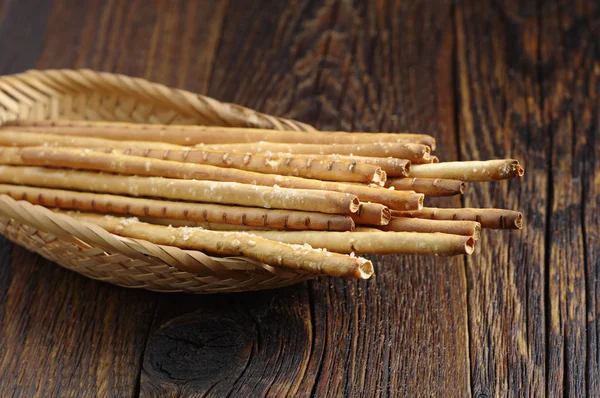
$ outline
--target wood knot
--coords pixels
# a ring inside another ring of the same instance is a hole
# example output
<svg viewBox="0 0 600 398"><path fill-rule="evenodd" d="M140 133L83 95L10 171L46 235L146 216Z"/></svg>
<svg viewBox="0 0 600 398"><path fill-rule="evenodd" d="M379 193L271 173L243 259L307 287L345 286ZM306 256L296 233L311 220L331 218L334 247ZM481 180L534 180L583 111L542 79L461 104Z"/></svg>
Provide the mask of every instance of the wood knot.
<svg viewBox="0 0 600 398"><path fill-rule="evenodd" d="M144 370L148 376L165 380L185 382L196 380L205 383L212 383L238 374L239 370L244 368L251 354L252 346L255 335L254 324L246 317L242 315L237 317L192 313L172 320L163 325L150 336L144 358Z"/></svg>

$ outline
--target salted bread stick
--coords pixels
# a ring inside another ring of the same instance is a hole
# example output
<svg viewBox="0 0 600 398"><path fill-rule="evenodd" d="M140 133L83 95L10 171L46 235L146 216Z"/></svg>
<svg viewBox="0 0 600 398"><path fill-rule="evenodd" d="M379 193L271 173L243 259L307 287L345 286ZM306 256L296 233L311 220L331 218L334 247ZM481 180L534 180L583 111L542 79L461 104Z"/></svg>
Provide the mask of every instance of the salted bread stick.
<svg viewBox="0 0 600 398"><path fill-rule="evenodd" d="M388 179L385 185L387 188L392 187L397 190L411 190L431 197L450 196L464 193L465 189L465 184L463 181L438 178L397 178L393 179Z"/></svg>
<svg viewBox="0 0 600 398"><path fill-rule="evenodd" d="M287 175L331 181L370 182L383 184L386 178L386 173L378 166L351 161L331 159L319 159L298 155L282 156L274 155L190 149L182 146L153 142L127 141L119 141L96 138L32 133L26 134L0 130L0 146L24 147L31 146L69 147L86 148L107 153L122 154L176 161L210 165L252 171L261 173Z"/></svg>
<svg viewBox="0 0 600 398"><path fill-rule="evenodd" d="M410 191L393 191L335 182L322 181L289 176L283 176L257 173L241 170L223 168L207 165L201 165L168 161L116 154L109 154L82 149L33 147L21 148L13 148L1 147L0 152L0 164L27 165L54 167L65 167L125 174L152 176L161 176L171 178L219 181L232 181L244 184L251 184L272 187L296 188L302 190L317 190L339 192L358 196L361 201L368 202L380 203L397 210L414 210L422 208L423 195Z"/></svg>
<svg viewBox="0 0 600 398"><path fill-rule="evenodd" d="M100 215L87 213L67 212L68 215L80 221L95 224L116 235L145 240L156 244L175 246L183 249L204 251L220 255L237 256L245 256L275 267L283 267L302 270L307 272L342 277L350 277L362 279L368 279L373 273L373 267L371 262L363 258L346 256L334 253L329 253L302 246L285 244L268 240L242 232L226 232L210 231L197 228L172 228L140 222L136 219Z"/></svg>
<svg viewBox="0 0 600 398"><path fill-rule="evenodd" d="M184 220L188 222L218 223L233 226L242 226L246 228L269 227L274 229L305 230L353 231L355 222L348 216L288 210L265 209L237 206L227 206L212 204L170 201L91 193L23 186L0 184L0 194L6 194L16 200L24 200L34 204L65 209L110 213L142 217L151 217Z"/></svg>
<svg viewBox="0 0 600 398"><path fill-rule="evenodd" d="M316 211L333 214L350 214L357 211L360 203L356 196L337 192L291 189L224 182L170 179L159 177L150 177L128 176L71 170L57 170L37 167L13 166L0 166L0 183L13 184L111 194L165 198L178 200L270 208L307 211Z"/></svg>
<svg viewBox="0 0 600 398"><path fill-rule="evenodd" d="M385 206L378 203L361 203L357 212L352 214L351 218L353 219L356 224L369 225L387 225L391 218L391 213L389 209Z"/></svg>
<svg viewBox="0 0 600 398"><path fill-rule="evenodd" d="M261 230L266 231L275 229L268 227L253 227L241 225L228 224L208 222L180 220L167 218L148 217L142 216L143 217L138 217L140 221L152 224L175 227L185 227L202 228L207 230L220 231L242 231Z"/></svg>
<svg viewBox="0 0 600 398"><path fill-rule="evenodd" d="M499 229L522 229L522 213L515 211L502 209L484 208L423 208L422 210L416 211L392 211L393 217L409 217L438 220L467 220L480 222L482 228Z"/></svg>
<svg viewBox="0 0 600 398"><path fill-rule="evenodd" d="M368 164L376 166L382 169L386 173L388 177L409 177L411 160L388 157L372 157L349 155L324 155L302 154L303 157L326 160L334 160L350 162L354 162L358 164ZM292 154L277 153L278 156L289 156Z"/></svg>
<svg viewBox="0 0 600 398"><path fill-rule="evenodd" d="M386 180L386 173L380 167L368 164L335 160L318 160L298 155L293 155L285 157L275 155L190 149L184 150L170 150L132 148L125 150L116 149L104 152L179 162L210 165L251 171L266 174L275 174L330 181L375 183L383 185Z"/></svg>
<svg viewBox="0 0 600 398"><path fill-rule="evenodd" d="M387 157L373 157L349 155L327 155L303 154L300 156L322 160L333 160L350 162L354 162L358 164L370 164L381 168L386 173L388 177L407 177L410 172L410 160ZM288 157L289 156L298 156L288 153L273 153L273 155ZM270 154L272 152L263 152L266 154Z"/></svg>
<svg viewBox="0 0 600 398"><path fill-rule="evenodd" d="M440 220L434 220L404 217L392 217L388 224L380 227L381 230L399 232L419 232L432 233L439 232L448 234L470 236L477 240L481 237L481 224L475 221Z"/></svg>
<svg viewBox="0 0 600 398"><path fill-rule="evenodd" d="M474 239L469 236L452 235L440 233L387 232L326 232L304 231L300 232L294 231L248 231L248 233L276 241L292 244L307 244L311 246L339 253L382 254L413 254L424 255L447 256L473 253L474 247Z"/></svg>
<svg viewBox="0 0 600 398"><path fill-rule="evenodd" d="M200 145L194 146L199 149L206 149L226 151L259 152L269 152L273 153L282 152L294 154L343 155L354 155L368 157L391 157L413 161L421 159L428 162L430 158L430 147L422 144L410 143L390 143L373 141L369 143L351 144L316 144L294 143L276 143L263 141L259 142L234 144L222 144Z"/></svg>
<svg viewBox="0 0 600 398"><path fill-rule="evenodd" d="M147 141L138 141L126 140L120 141L94 137L76 136L56 134L38 133L15 131L7 127L0 127L0 146L19 147L45 146L52 147L62 146L63 147L92 148L110 148L121 149L138 148L162 150L180 150L185 149L188 147L161 142Z"/></svg>
<svg viewBox="0 0 600 398"><path fill-rule="evenodd" d="M508 179L523 176L524 170L517 160L509 159L499 159L501 160L448 162L425 164L411 165L411 177L452 179L466 181L490 181Z"/></svg>
<svg viewBox="0 0 600 398"><path fill-rule="evenodd" d="M274 142L290 143L337 144L355 144L377 142L421 143L435 148L435 139L429 135L419 134L326 132L316 131L307 132L246 128L237 128L214 126L160 125L116 122L64 121L35 121L19 120L7 123L12 129L25 131L101 137L119 140L129 140L134 136L136 140L147 141L160 141L183 145L222 143L234 143L255 142L264 140Z"/></svg>

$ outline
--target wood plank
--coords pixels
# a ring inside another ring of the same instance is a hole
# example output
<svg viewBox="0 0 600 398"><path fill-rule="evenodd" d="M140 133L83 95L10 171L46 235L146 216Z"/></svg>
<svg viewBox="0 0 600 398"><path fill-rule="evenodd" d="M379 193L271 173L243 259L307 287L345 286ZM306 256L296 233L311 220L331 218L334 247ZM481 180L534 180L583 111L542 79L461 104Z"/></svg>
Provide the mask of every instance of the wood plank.
<svg viewBox="0 0 600 398"><path fill-rule="evenodd" d="M525 219L524 231L514 232L484 231L479 252L469 258L467 265L472 392L474 396L540 396L544 394L546 381L545 366L545 244L549 151L550 142L542 123L542 96L537 65L539 46L538 12L534 2L504 1L501 5L492 1L465 1L456 4L460 126L461 159L478 159L508 157L517 158L525 165L525 177L515 181L473 185L464 198L467 207L503 207L522 211Z"/></svg>
<svg viewBox="0 0 600 398"><path fill-rule="evenodd" d="M599 201L596 158L600 149L598 142L598 103L600 64L597 39L600 29L597 22L600 17L600 6L592 2L579 1L575 2L555 1L544 5L542 9L541 55L546 133L552 137L552 211L549 227L551 248L549 262L548 289L549 302L548 359L548 393L552 395L564 394L570 396L600 396L598 358L598 330L600 313L596 304L600 291L597 281L599 267L597 230L597 205Z"/></svg>
<svg viewBox="0 0 600 398"><path fill-rule="evenodd" d="M443 391L450 396L464 396L469 390L465 277L463 260L377 256L377 277L367 282L326 279L274 291L208 297L162 296L145 356L141 385L142 395L262 396L266 394L280 396L432 395ZM407 129L431 133L439 137L441 156L449 161L457 157L454 125L453 56L453 23L450 5L430 7L416 1L379 2L374 6L346 1L307 2L259 4L231 1L207 94L281 116L297 118L323 129L383 130L396 131ZM224 355L222 347L207 347L215 327L223 329L222 343L231 349ZM187 359L166 354L189 352ZM225 326L230 324L245 325L243 329ZM222 362L230 365L222 375ZM200 368L214 370L205 374Z"/></svg>

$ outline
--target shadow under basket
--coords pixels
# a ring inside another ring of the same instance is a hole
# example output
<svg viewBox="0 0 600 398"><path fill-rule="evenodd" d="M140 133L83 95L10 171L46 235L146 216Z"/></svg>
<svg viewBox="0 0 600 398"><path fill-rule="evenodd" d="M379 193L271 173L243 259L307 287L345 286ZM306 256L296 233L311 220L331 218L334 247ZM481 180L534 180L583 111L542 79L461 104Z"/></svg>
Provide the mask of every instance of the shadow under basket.
<svg viewBox="0 0 600 398"><path fill-rule="evenodd" d="M245 257L214 257L201 252L154 244L144 240L124 238L110 233L98 227L23 201L16 201L5 195L0 195L0 233L10 240L64 267L88 277L126 287L157 291L205 293L249 291L282 287L318 276L307 272L272 267ZM225 103L183 90L170 88L141 79L87 70L48 70L34 71L0 77L0 123L13 120L38 120L59 119L121 121L143 123L212 125L310 131L315 129L308 125L263 114L237 105Z"/></svg>

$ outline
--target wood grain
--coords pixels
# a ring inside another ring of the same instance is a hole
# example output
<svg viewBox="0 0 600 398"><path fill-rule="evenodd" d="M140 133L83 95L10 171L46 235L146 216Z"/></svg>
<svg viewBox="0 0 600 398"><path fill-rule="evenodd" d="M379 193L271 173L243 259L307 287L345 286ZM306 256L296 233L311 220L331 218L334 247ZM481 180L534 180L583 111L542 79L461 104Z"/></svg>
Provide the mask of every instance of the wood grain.
<svg viewBox="0 0 600 398"><path fill-rule="evenodd" d="M65 396L76 392L83 395L95 395L98 391L114 396L132 395L135 389L136 370L139 366L139 354L145 343L145 330L153 314L146 309L151 293L126 290L92 281L64 270L24 249L6 245L12 252L12 262L7 264L3 256L3 267L9 270L9 285L2 293L2 315L0 351L2 355L0 362L0 396ZM129 304L123 308L124 301Z"/></svg>
<svg viewBox="0 0 600 398"><path fill-rule="evenodd" d="M491 231L483 231L479 253L467 259L469 328L472 392L474 396L539 396L544 394L546 385L545 296L545 255L548 176L547 170L550 140L542 124L542 94L537 67L539 30L536 5L530 2L506 1L501 5L491 1L468 1L457 4L456 11L459 108L461 159L476 159L513 157L523 161L526 173L519 181L499 182L491 184L470 184L464 199L465 207L485 207L491 204L500 208L518 209L524 213L524 228L520 233Z"/></svg>
<svg viewBox="0 0 600 398"><path fill-rule="evenodd" d="M597 252L598 240L589 241L588 230L597 231L598 224L590 224L590 214L598 212L598 175L592 172L600 148L598 144L598 82L600 56L597 45L597 38L600 31L596 21L600 15L600 7L594 3L557 1L543 6L542 11L541 59L544 97L544 114L547 134L552 137L551 177L552 181L551 197L552 211L548 226L549 233L548 317L548 393L572 396L600 396L598 358L598 310L596 302L600 289L594 278L599 268L598 258L589 257L589 245Z"/></svg>

